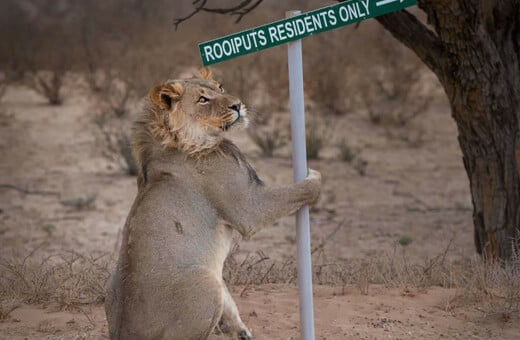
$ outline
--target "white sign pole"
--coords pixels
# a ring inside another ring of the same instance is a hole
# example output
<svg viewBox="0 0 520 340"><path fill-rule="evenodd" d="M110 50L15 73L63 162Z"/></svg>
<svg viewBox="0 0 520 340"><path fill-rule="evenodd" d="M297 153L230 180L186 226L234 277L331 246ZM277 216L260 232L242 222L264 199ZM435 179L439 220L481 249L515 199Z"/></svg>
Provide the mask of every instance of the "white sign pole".
<svg viewBox="0 0 520 340"><path fill-rule="evenodd" d="M295 182L299 182L305 179L307 175L306 142L305 129L304 101L303 78L302 53L301 40L288 43L288 57L291 123L293 166L294 178ZM310 238L309 207L305 205L296 213L298 278L299 294L300 326L301 340L314 340L314 326L313 307L312 284L312 270L311 261ZM287 11L286 18L292 17L301 14L301 11Z"/></svg>

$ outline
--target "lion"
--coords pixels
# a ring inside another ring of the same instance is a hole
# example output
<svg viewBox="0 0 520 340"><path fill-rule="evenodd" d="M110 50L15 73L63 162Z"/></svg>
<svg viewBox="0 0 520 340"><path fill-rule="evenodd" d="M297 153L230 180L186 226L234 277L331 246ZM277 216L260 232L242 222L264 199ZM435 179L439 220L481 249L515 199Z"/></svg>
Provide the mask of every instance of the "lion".
<svg viewBox="0 0 520 340"><path fill-rule="evenodd" d="M305 181L280 187L269 187L264 184L237 146L223 136L224 132L246 127L248 123L247 109L239 99L226 93L221 84L213 79L209 70L203 69L200 75L194 78L170 80L153 88L143 114L134 124L132 147L139 170L138 179L138 193L125 223L117 265L108 288L105 306L109 328L110 339L132 340L161 339L177 340L206 339L214 331L220 330L230 338L244 340L253 338L252 333L244 323L222 277L223 265L232 245L233 230L248 238L261 226L270 224L280 217L293 213L304 205L313 203L318 199L321 185L321 174L311 169Z"/></svg>

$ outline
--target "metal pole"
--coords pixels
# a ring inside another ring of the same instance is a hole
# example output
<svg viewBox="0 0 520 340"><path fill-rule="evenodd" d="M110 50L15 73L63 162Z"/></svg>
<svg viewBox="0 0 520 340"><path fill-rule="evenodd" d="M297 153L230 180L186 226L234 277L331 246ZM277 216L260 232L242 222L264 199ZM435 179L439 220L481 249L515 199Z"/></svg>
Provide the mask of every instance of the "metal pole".
<svg viewBox="0 0 520 340"><path fill-rule="evenodd" d="M306 142L305 135L305 124L304 101L302 56L301 39L293 42L288 43L288 57L291 123L293 166L294 178L295 182L299 182L305 179L307 175ZM310 239L309 206L304 206L296 213L298 278L299 294L300 328L301 340L314 340L314 322L313 311L312 278ZM292 17L301 14L301 11L286 11L286 18Z"/></svg>

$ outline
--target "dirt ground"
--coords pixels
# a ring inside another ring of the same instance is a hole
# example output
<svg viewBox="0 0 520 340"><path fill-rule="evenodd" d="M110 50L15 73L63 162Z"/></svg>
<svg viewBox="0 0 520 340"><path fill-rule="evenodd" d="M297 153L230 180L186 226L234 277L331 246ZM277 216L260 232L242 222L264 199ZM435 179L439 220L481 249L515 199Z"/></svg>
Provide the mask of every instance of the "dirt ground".
<svg viewBox="0 0 520 340"><path fill-rule="evenodd" d="M361 295L355 287L347 287L344 295L338 287L318 286L314 288L315 320L316 339L496 339L518 339L518 326L510 322L506 324L495 318L485 319L476 311L463 308L450 312L448 301L454 292L448 289L434 288L423 291L412 291L402 288L389 289L381 286L373 286L368 295ZM54 311L52 307L41 309L30 306L23 306L12 312L10 319L0 325L0 339L107 339L107 326L104 314L104 309L100 306L89 306L82 308L81 312ZM299 339L297 295L297 288L291 285L262 285L251 288L242 298L239 293L244 287L235 287L235 298L245 323L252 329L256 339ZM212 335L211 340L225 339L220 335Z"/></svg>
<svg viewBox="0 0 520 340"><path fill-rule="evenodd" d="M412 241L406 250L410 260L419 262L441 254L451 241L447 258L452 261L474 257L471 214L471 199L456 138L456 127L449 114L449 106L440 98L414 124L415 137L407 131L403 138L390 138L383 128L375 126L360 115L352 114L337 118L325 129L327 145L319 160L311 160L309 165L323 174L323 188L321 200L311 211L311 231L314 246L326 240L319 261L348 261L392 254L400 237L409 237ZM5 257L27 253L37 248L46 253L71 249L98 257L116 251L120 232L136 191L135 178L125 175L119 166L102 153L91 110L91 99L79 91L67 91L63 106L48 106L43 97L24 87L10 86L0 103L0 256ZM424 289L370 285L367 294L354 286L332 286L314 285L316 339L520 339L520 321L484 314L470 304L455 307L450 304L456 290L438 287ZM101 305L85 305L72 310L57 310L57 306L19 304L0 325L0 339L106 339L107 333L104 313ZM266 284L257 286L231 287L244 320L252 329L257 339L299 339L297 290L294 285ZM260 252L277 261L294 257L296 252L294 217L287 217L257 233L252 239L240 242L240 254ZM258 150L244 132L233 138L246 153L260 176L268 185L286 183L293 179L289 146L280 150L274 158L262 158ZM347 163L340 160L334 143L343 137L361 152L362 161ZM362 175L358 169L366 166Z"/></svg>

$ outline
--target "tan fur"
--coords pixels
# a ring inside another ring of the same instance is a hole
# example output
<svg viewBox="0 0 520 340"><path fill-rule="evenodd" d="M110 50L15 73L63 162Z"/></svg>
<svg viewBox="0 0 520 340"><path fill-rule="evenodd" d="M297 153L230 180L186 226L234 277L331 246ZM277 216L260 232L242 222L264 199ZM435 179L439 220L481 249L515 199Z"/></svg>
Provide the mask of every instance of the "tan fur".
<svg viewBox="0 0 520 340"><path fill-rule="evenodd" d="M135 125L133 141L134 154L139 165L138 193L125 224L122 243L117 266L112 277L105 304L111 339L171 339L175 340L206 339L217 325L230 337L236 339L252 339L252 334L241 320L237 308L222 279L223 263L230 249L234 229L244 236L250 236L256 229L317 200L320 190L320 174L311 170L307 179L302 182L281 187L266 187L237 147L222 135L223 131L247 125L247 112L244 105L236 98L224 93L209 71L203 71L199 78L172 80L151 89L149 105ZM206 103L202 96L210 99Z"/></svg>

